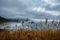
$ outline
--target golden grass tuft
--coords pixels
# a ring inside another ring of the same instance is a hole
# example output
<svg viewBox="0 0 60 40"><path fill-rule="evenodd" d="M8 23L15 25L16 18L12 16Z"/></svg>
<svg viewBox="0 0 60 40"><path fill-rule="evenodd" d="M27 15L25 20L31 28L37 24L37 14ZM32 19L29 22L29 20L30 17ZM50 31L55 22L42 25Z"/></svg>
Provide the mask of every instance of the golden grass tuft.
<svg viewBox="0 0 60 40"><path fill-rule="evenodd" d="M1 30L0 33L0 40L60 40L60 31L56 31L46 30L25 30L13 31L12 33L9 31L5 30Z"/></svg>

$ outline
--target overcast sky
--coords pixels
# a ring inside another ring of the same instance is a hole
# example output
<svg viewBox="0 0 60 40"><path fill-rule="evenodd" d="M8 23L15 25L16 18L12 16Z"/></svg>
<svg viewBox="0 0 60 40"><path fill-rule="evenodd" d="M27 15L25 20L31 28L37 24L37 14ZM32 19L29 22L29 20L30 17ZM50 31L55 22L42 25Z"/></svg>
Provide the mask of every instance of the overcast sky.
<svg viewBox="0 0 60 40"><path fill-rule="evenodd" d="M2 16L8 18L22 18L20 17L25 18L33 18L38 17L35 15L47 14L48 16L48 14L52 16L59 16L60 14L60 0L0 0L0 16Z"/></svg>

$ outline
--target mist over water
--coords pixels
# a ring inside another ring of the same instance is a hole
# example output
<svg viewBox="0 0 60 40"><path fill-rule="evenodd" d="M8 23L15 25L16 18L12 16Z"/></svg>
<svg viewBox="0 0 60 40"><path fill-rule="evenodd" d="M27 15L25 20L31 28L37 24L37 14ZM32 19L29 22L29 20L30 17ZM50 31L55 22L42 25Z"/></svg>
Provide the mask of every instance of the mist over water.
<svg viewBox="0 0 60 40"><path fill-rule="evenodd" d="M59 25L60 27L60 23L59 20L55 20L55 24L57 25L52 24L52 21L54 20L48 20L46 25L46 20L44 19L45 20L41 19L42 20L38 19L30 19L33 21L24 21L24 23L20 22L7 22L0 24L0 29L6 29L11 31L12 29L12 31L17 30L23 29L24 30L36 30L34 29L39 30L50 30L48 29L55 30L59 30L60 29ZM55 27L54 28L54 26L55 26Z"/></svg>

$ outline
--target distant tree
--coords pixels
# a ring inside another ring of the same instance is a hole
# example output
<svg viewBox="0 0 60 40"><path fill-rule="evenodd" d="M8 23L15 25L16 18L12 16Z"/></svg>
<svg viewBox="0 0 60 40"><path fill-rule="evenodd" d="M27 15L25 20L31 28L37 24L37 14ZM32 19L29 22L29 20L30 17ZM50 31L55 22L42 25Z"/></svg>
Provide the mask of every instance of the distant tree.
<svg viewBox="0 0 60 40"><path fill-rule="evenodd" d="M54 19L52 22L53 25L54 21Z"/></svg>
<svg viewBox="0 0 60 40"><path fill-rule="evenodd" d="M60 20L58 23L58 26L60 26Z"/></svg>
<svg viewBox="0 0 60 40"><path fill-rule="evenodd" d="M28 17L27 19L26 17L26 21L29 21Z"/></svg>
<svg viewBox="0 0 60 40"><path fill-rule="evenodd" d="M17 23L16 26L17 28Z"/></svg>
<svg viewBox="0 0 60 40"><path fill-rule="evenodd" d="M47 25L48 18L46 18L46 20L45 24Z"/></svg>
<svg viewBox="0 0 60 40"><path fill-rule="evenodd" d="M24 22L23 20L22 23L22 27L24 23Z"/></svg>
<svg viewBox="0 0 60 40"><path fill-rule="evenodd" d="M54 21L53 19L52 24L55 28L56 25L57 28L57 23L58 25L57 21Z"/></svg>

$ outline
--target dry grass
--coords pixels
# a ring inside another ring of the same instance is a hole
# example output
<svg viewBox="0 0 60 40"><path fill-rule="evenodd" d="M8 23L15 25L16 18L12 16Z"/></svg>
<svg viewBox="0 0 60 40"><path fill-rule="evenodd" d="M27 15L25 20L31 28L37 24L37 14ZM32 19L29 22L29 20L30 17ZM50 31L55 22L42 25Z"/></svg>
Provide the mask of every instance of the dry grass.
<svg viewBox="0 0 60 40"><path fill-rule="evenodd" d="M0 30L0 40L60 40L60 31L55 31L47 30L43 31L39 30L22 30L18 31L10 32L6 30Z"/></svg>

